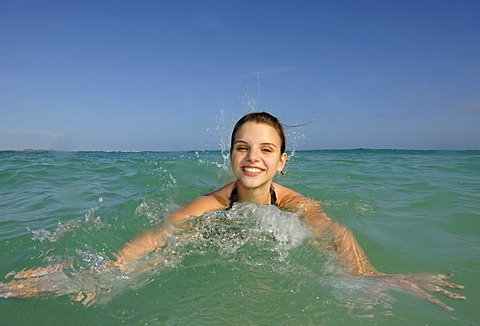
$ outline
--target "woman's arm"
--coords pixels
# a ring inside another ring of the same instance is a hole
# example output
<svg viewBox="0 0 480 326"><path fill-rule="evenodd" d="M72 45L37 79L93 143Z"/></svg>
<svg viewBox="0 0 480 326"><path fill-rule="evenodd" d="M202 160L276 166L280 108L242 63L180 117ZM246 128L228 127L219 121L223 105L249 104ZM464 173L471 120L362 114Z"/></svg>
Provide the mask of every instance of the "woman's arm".
<svg viewBox="0 0 480 326"><path fill-rule="evenodd" d="M389 275L378 272L372 265L350 230L340 224L332 222L323 211L319 203L297 194L292 191L289 198L285 201L286 205L300 212L311 228L316 238L321 236L320 240L331 239L334 247L340 258L345 265L349 267L353 276L373 276L372 280L381 283L384 288L400 290L428 300L442 307L447 310L454 310L449 306L442 302L431 294L429 292L440 294L453 299L465 299L465 297L456 293L443 289L442 287L453 289L463 289L463 286L446 281L452 274L425 275L405 274L395 274Z"/></svg>
<svg viewBox="0 0 480 326"><path fill-rule="evenodd" d="M297 194L297 195L287 200L287 206L293 206L307 222L314 234L315 238L326 239L331 239L331 243L343 263L350 269L353 276L364 276L383 275L375 269L369 261L367 256L359 244L350 230L343 226L332 221L322 210L320 203Z"/></svg>
<svg viewBox="0 0 480 326"><path fill-rule="evenodd" d="M222 189L207 195L199 197L182 209L170 216L166 225L155 231L148 231L128 243L115 255L117 260L113 265L122 269L127 264L137 260L158 249L165 245L169 234L176 232L182 229L182 225L190 216L199 216L207 212L215 210L224 209L225 205L222 194L224 189Z"/></svg>
<svg viewBox="0 0 480 326"><path fill-rule="evenodd" d="M353 276L364 276L383 275L379 272L373 267L365 253L350 230L341 224L333 222L323 211L319 203L317 202L311 201L304 204L303 212L316 237L324 238L326 237L332 239L332 244L343 263L350 269Z"/></svg>

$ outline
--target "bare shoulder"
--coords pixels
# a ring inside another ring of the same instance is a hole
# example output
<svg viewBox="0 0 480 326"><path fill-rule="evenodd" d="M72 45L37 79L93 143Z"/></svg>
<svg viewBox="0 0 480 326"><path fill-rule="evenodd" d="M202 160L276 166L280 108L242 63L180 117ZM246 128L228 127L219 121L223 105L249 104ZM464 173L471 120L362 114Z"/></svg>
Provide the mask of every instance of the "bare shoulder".
<svg viewBox="0 0 480 326"><path fill-rule="evenodd" d="M329 219L322 209L320 202L309 198L304 196L297 192L293 191L293 190L275 183L274 186L278 196L278 202L279 206L288 211L294 211L299 213L302 217L306 218L308 222L312 228L319 228L321 223L323 226L323 221L328 221Z"/></svg>
<svg viewBox="0 0 480 326"><path fill-rule="evenodd" d="M176 223L182 222L190 216L199 216L207 212L225 209L228 207L230 194L235 183L229 183L223 187L205 195L199 197L195 199L183 208L172 215L170 219L171 222Z"/></svg>
<svg viewBox="0 0 480 326"><path fill-rule="evenodd" d="M317 202L304 196L297 192L291 189L276 183L274 183L273 186L277 194L279 206L283 207L292 206L296 206L300 204L305 204L309 203L312 204Z"/></svg>
<svg viewBox="0 0 480 326"><path fill-rule="evenodd" d="M199 199L204 198L208 200L215 200L222 205L223 205L224 208L228 207L231 193L235 185L235 182L230 182L232 183L229 183L223 187L205 195L199 198Z"/></svg>

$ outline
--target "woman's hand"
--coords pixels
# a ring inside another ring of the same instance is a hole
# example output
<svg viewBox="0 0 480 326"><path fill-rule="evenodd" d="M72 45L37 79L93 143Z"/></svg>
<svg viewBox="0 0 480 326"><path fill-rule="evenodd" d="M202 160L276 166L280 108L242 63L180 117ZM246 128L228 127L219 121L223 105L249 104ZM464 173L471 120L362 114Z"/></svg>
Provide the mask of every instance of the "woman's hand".
<svg viewBox="0 0 480 326"><path fill-rule="evenodd" d="M426 299L434 303L447 310L452 311L453 308L442 302L430 293L429 292L437 293L453 299L466 299L466 297L447 290L441 287L453 289L462 289L465 287L444 280L453 275L451 272L447 274L429 275L421 274L417 275L413 274L400 274L386 275L372 276L372 279L380 281L388 288L397 290L412 294L419 297Z"/></svg>

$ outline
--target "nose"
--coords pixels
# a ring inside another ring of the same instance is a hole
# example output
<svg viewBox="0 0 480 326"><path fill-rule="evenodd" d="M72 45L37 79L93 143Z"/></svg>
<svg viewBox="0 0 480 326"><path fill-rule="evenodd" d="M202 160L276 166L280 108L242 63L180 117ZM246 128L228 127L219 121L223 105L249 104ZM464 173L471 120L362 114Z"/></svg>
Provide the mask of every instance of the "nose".
<svg viewBox="0 0 480 326"><path fill-rule="evenodd" d="M258 161L258 154L255 150L251 149L250 151L249 149L247 156L247 160L251 162L255 162Z"/></svg>

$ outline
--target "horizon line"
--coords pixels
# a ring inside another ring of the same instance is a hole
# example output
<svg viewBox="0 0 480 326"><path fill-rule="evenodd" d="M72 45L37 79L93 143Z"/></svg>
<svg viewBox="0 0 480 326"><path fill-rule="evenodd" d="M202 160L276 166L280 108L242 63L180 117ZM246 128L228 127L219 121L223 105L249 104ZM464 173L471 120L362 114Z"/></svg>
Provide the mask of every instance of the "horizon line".
<svg viewBox="0 0 480 326"><path fill-rule="evenodd" d="M14 149L0 149L0 152L8 152L31 153L63 152L73 152L71 153L80 152L99 152L112 153L116 152L121 153L130 153L153 152L203 152L228 151L230 150L214 149L201 149L203 150L196 149L174 150L67 150L45 149L36 149L29 148L25 149L18 150ZM354 150L385 151L389 150L392 151L480 151L480 148L454 149L450 149L446 148L442 149L425 149L403 148L379 148L357 147L350 148L330 148L308 149L295 149L287 150L287 152L316 151L356 151Z"/></svg>

